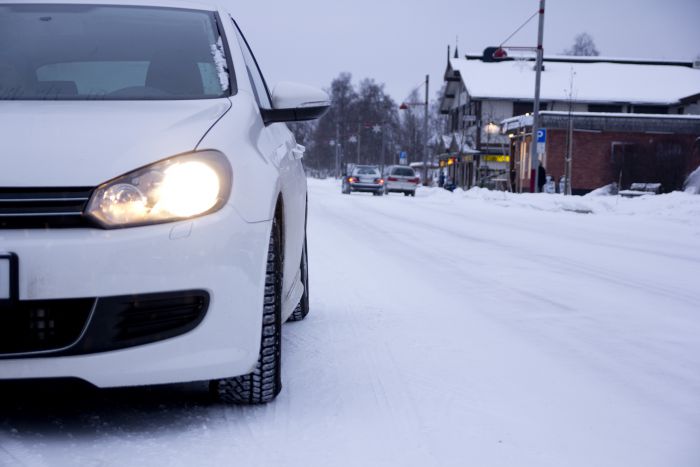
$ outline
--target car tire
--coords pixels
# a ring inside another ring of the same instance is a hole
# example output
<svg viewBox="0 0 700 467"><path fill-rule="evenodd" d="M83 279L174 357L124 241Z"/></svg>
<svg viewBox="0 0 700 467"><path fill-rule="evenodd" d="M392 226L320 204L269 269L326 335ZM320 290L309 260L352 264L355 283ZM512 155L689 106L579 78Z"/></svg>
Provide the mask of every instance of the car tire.
<svg viewBox="0 0 700 467"><path fill-rule="evenodd" d="M265 292L263 306L261 345L258 361L252 373L239 376L210 381L210 390L216 399L225 403L241 405L255 405L268 403L278 395L281 389L281 304L282 268L280 252L281 246L281 230L277 221L273 221L272 231L269 244L265 281Z"/></svg>
<svg viewBox="0 0 700 467"><path fill-rule="evenodd" d="M404 196L409 196L410 193L408 192L404 192Z"/></svg>
<svg viewBox="0 0 700 467"><path fill-rule="evenodd" d="M309 290L308 267L308 261L307 242L305 237L302 255L300 271L302 284L304 287L304 291L299 303L288 319L288 321L294 322L303 320L309 314Z"/></svg>
<svg viewBox="0 0 700 467"><path fill-rule="evenodd" d="M415 197L416 193L417 192L414 191L410 192L410 196Z"/></svg>

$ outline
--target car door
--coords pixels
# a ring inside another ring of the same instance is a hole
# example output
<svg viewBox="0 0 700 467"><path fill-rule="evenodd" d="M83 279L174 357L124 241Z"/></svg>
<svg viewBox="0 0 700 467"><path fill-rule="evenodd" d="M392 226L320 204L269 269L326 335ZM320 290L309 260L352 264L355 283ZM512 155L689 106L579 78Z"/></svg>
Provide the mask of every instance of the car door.
<svg viewBox="0 0 700 467"><path fill-rule="evenodd" d="M283 298L286 299L292 288L299 279L299 269L305 233L306 190L306 180L301 160L305 149L297 145L294 136L285 123L274 123L266 126L267 137L271 140L273 151L269 158L279 171L284 214L284 233L285 243L283 281ZM272 102L270 92L253 52L238 25L232 19L246 65L248 75L259 106L263 110L272 108Z"/></svg>

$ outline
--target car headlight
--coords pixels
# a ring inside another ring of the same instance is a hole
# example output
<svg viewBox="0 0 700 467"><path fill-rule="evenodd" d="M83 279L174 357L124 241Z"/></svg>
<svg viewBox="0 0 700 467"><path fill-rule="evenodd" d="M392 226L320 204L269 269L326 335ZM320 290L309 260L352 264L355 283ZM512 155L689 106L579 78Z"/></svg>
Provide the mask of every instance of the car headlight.
<svg viewBox="0 0 700 467"><path fill-rule="evenodd" d="M105 228L120 228L176 221L211 213L220 209L227 201L231 190L232 178L232 171L228 161L223 154L215 151L203 151L173 157L136 170L105 183L95 189L85 213Z"/></svg>

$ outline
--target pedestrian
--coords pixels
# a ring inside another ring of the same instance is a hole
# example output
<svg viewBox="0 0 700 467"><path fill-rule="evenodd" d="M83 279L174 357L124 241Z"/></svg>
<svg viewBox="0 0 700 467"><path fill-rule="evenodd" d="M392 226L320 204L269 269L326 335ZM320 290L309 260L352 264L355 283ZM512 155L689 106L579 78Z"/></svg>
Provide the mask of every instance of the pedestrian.
<svg viewBox="0 0 700 467"><path fill-rule="evenodd" d="M537 192L543 192L543 188L546 182L546 171L542 163L540 163L538 169L538 188Z"/></svg>

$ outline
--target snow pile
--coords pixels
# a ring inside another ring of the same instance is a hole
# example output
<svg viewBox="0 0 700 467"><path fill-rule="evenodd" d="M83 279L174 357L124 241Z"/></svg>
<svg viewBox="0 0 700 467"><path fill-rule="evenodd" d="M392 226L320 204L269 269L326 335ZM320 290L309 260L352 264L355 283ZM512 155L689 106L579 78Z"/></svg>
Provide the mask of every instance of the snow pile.
<svg viewBox="0 0 700 467"><path fill-rule="evenodd" d="M587 196L606 196L617 195L619 191L617 183L612 183L599 188L598 188L589 193Z"/></svg>
<svg viewBox="0 0 700 467"><path fill-rule="evenodd" d="M685 193L692 194L700 194L700 166L694 172L690 174L686 181L684 185Z"/></svg>
<svg viewBox="0 0 700 467"><path fill-rule="evenodd" d="M518 194L475 187L467 191L456 189L454 193L438 188L420 188L416 195L437 202L460 203L465 204L476 202L480 204L503 208L523 209L556 213L591 214L605 216L617 216L621 215L658 217L673 221L700 225L700 198L687 193L677 192L661 195L646 195L633 198L627 198L615 196L602 196L610 187L604 187L585 196L566 196L559 194L534 194L526 193Z"/></svg>

